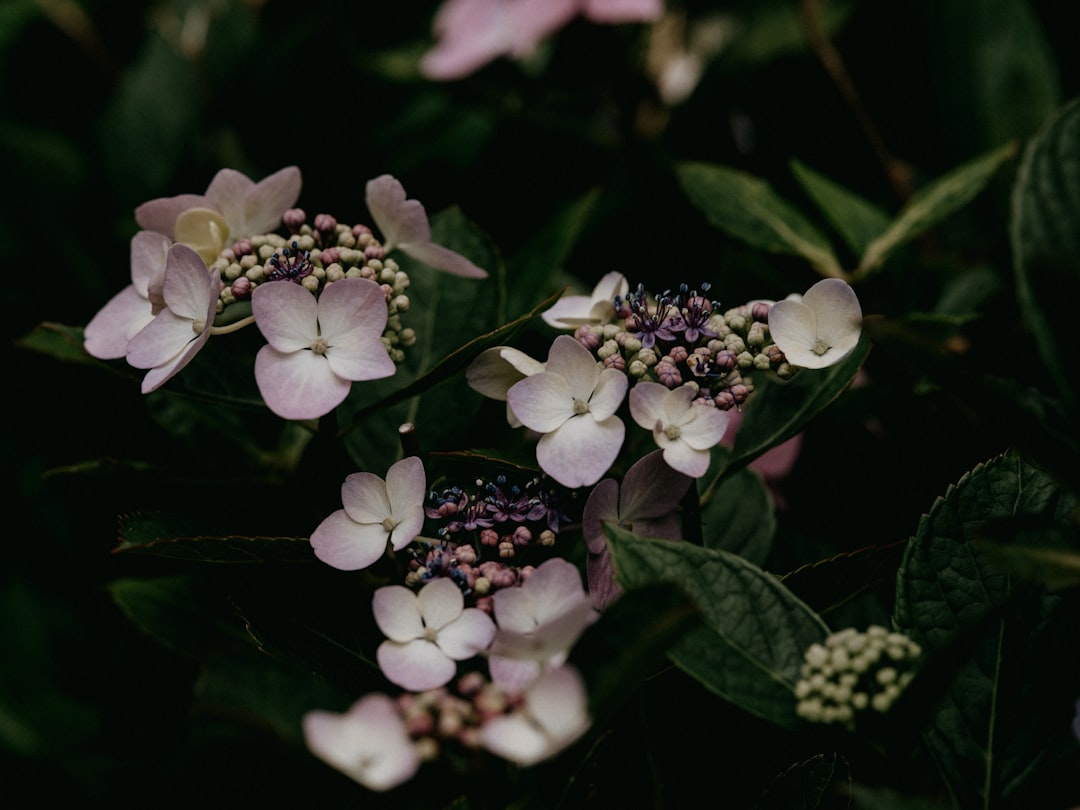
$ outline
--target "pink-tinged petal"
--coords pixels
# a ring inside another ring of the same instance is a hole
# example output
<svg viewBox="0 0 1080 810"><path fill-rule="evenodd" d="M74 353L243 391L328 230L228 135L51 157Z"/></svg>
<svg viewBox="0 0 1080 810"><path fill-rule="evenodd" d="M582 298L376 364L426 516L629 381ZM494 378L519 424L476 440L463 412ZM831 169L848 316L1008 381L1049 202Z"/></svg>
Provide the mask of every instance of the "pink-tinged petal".
<svg viewBox="0 0 1080 810"><path fill-rule="evenodd" d="M528 589L532 600L534 613L539 623L543 624L563 614L585 598L585 593L578 568L566 560L559 558L553 558L546 561L536 568L522 587Z"/></svg>
<svg viewBox="0 0 1080 810"><path fill-rule="evenodd" d="M464 597L456 584L448 578L436 578L424 585L417 596L418 607L426 627L438 630L461 616L464 607Z"/></svg>
<svg viewBox="0 0 1080 810"><path fill-rule="evenodd" d="M530 55L539 43L569 23L577 14L579 0L520 0L510 6L512 13L510 55L520 58Z"/></svg>
<svg viewBox="0 0 1080 810"><path fill-rule="evenodd" d="M426 495L426 473L421 459L415 456L409 456L395 463L388 469L386 477L386 490L393 514L400 519L408 512L422 508Z"/></svg>
<svg viewBox="0 0 1080 810"><path fill-rule="evenodd" d="M593 302L590 297L582 295L575 295L561 297L552 307L542 313L543 321L556 328L575 328L580 325L594 322L591 316Z"/></svg>
<svg viewBox="0 0 1080 810"><path fill-rule="evenodd" d="M513 385L507 392L507 401L517 419L531 429L544 433L556 430L574 415L573 400L568 383L561 375L545 371L525 378Z"/></svg>
<svg viewBox="0 0 1080 810"><path fill-rule="evenodd" d="M171 360L164 364L154 367L145 375L140 387L141 393L147 394L157 389L186 366L206 342L209 336L209 332L206 330Z"/></svg>
<svg viewBox="0 0 1080 810"><path fill-rule="evenodd" d="M418 505L400 514L395 512L395 518L398 522L391 533L391 544L395 551L401 550L415 539L422 532L424 520L423 505Z"/></svg>
<svg viewBox="0 0 1080 810"><path fill-rule="evenodd" d="M99 359L108 360L125 357L130 339L154 319L149 300L139 294L134 285L129 285L111 299L94 317L86 326L84 332L84 347L89 354Z"/></svg>
<svg viewBox="0 0 1080 810"><path fill-rule="evenodd" d="M242 173L232 169L225 168L218 171L207 188L205 196L215 208L232 220L237 221L238 215L242 213L244 199L248 192L254 188L255 182Z"/></svg>
<svg viewBox="0 0 1080 810"><path fill-rule="evenodd" d="M401 644L389 640L382 643L376 651L376 659L383 674L389 681L410 691L418 692L443 686L453 678L457 670L456 662L449 658L435 643L424 640L416 640Z"/></svg>
<svg viewBox="0 0 1080 810"><path fill-rule="evenodd" d="M590 21L600 24L611 24L641 22L652 22L659 18L663 12L663 0L584 0L584 14Z"/></svg>
<svg viewBox="0 0 1080 810"><path fill-rule="evenodd" d="M558 750L568 745L587 730L589 723L587 712L587 696L584 683L576 670L568 666L547 671L531 685L525 694L526 711L538 721L548 735L553 746Z"/></svg>
<svg viewBox="0 0 1080 810"><path fill-rule="evenodd" d="M318 303L308 290L284 280L259 284L252 294L252 309L258 328L271 346L281 352L288 353L309 349L318 335Z"/></svg>
<svg viewBox="0 0 1080 810"><path fill-rule="evenodd" d="M690 410L692 402L698 392L697 388L688 384L684 384L669 391L664 401L664 411L663 420L665 424L682 425L692 417Z"/></svg>
<svg viewBox="0 0 1080 810"><path fill-rule="evenodd" d="M468 608L456 619L440 629L436 642L446 655L455 660L464 660L475 656L489 647L495 635L495 624L485 612L476 608Z"/></svg>
<svg viewBox="0 0 1080 810"><path fill-rule="evenodd" d="M360 524L349 518L345 510L338 510L326 518L313 532L310 539L316 557L325 563L340 570L351 571L367 568L382 557L386 549L387 534L380 524Z"/></svg>
<svg viewBox="0 0 1080 810"><path fill-rule="evenodd" d="M625 296L629 289L629 284L625 276L617 271L612 271L603 276L592 292L592 301L597 302L603 302L612 303L616 296Z"/></svg>
<svg viewBox="0 0 1080 810"><path fill-rule="evenodd" d="M488 660L489 670L492 680L501 690L510 694L518 694L522 692L542 673L543 665L539 661L528 659L521 659L503 658L496 656L489 656Z"/></svg>
<svg viewBox="0 0 1080 810"><path fill-rule="evenodd" d="M604 610L622 594L622 590L615 581L614 570L609 549L605 546L601 553L590 553L586 563L586 570L590 596L594 606L598 610Z"/></svg>
<svg viewBox="0 0 1080 810"><path fill-rule="evenodd" d="M281 226L283 214L295 205L300 195L302 184L301 172L297 166L290 166L273 173L256 184L245 195L243 201L243 229L233 234L235 238L274 231Z"/></svg>
<svg viewBox="0 0 1080 810"><path fill-rule="evenodd" d="M317 419L330 412L344 401L351 388L351 382L334 374L326 357L307 350L284 353L267 344L261 348L255 357L255 377L261 396L272 412L284 419L295 420Z"/></svg>
<svg viewBox="0 0 1080 810"><path fill-rule="evenodd" d="M601 369L592 353L570 335L560 335L552 342L545 371L560 375L566 380L572 397L588 402L595 392L601 373ZM520 414L515 406L515 413Z"/></svg>
<svg viewBox="0 0 1080 810"><path fill-rule="evenodd" d="M693 478L700 478L708 469L710 461L710 454L705 450L698 450L691 448L685 441L673 441L663 450L663 457L666 463L675 470Z"/></svg>
<svg viewBox="0 0 1080 810"><path fill-rule="evenodd" d="M494 638L490 653L501 658L526 659L548 662L556 658L562 660L587 626L597 618L592 598L583 593L581 600L557 616L541 625L533 633L518 633L500 629Z"/></svg>
<svg viewBox="0 0 1080 810"><path fill-rule="evenodd" d="M172 242L162 234L151 231L140 231L131 240L130 253L131 275L133 285L142 298L151 298L151 290L159 294L164 281L164 276L168 255Z"/></svg>
<svg viewBox="0 0 1080 810"><path fill-rule="evenodd" d="M302 723L305 742L314 755L369 789L376 791L385 791L397 786L411 778L419 768L420 757L409 737L399 709L392 699L382 694L370 694L358 701L344 714L315 710L305 714Z"/></svg>
<svg viewBox="0 0 1080 810"><path fill-rule="evenodd" d="M646 382L639 382L630 390L629 397L630 413L635 422L641 427L651 431L655 428L657 421L666 422L666 410L665 406L669 389L660 383Z"/></svg>
<svg viewBox="0 0 1080 810"><path fill-rule="evenodd" d="M597 381L595 390L589 402L589 411L594 419L601 421L613 415L618 409L625 397L628 386L628 379L623 372L613 369L603 369Z"/></svg>
<svg viewBox="0 0 1080 810"><path fill-rule="evenodd" d="M383 245L387 252L404 242L417 243L430 242L430 229L427 216L422 204L415 200L407 200L405 190L399 181L391 175L383 175L368 182L366 188L366 204L379 230L383 236Z"/></svg>
<svg viewBox="0 0 1080 810"><path fill-rule="evenodd" d="M800 433L790 439L771 449L750 463L749 467L759 473L768 482L776 482L786 477L794 467L802 448L804 435Z"/></svg>
<svg viewBox="0 0 1080 810"><path fill-rule="evenodd" d="M381 341L364 337L362 342L339 344L330 347L324 356L334 374L344 379L354 381L365 381L384 378L395 375L397 366L390 357Z"/></svg>
<svg viewBox="0 0 1080 810"><path fill-rule="evenodd" d="M411 590L399 584L378 588L373 595L372 606L374 619L381 632L392 641L403 643L423 638L425 625L417 595Z"/></svg>
<svg viewBox="0 0 1080 810"><path fill-rule="evenodd" d="M343 506L351 518L357 522L382 524L385 519L393 516L393 508L388 494L386 482L377 475L367 472L359 472L348 475L341 487Z"/></svg>
<svg viewBox="0 0 1080 810"><path fill-rule="evenodd" d="M507 6L503 0L448 0L439 7L433 26L439 42L421 61L421 71L429 78L437 80L453 80L467 76L495 58L510 52L510 23L507 12Z"/></svg>
<svg viewBox="0 0 1080 810"><path fill-rule="evenodd" d="M318 319L321 331L327 342L333 345L343 340L360 341L365 338L378 340L385 329L387 320L387 307L384 291L375 282L362 278L346 278L326 286L318 300ZM290 284L294 288L303 290L298 285Z"/></svg>
<svg viewBox="0 0 1080 810"><path fill-rule="evenodd" d="M614 416L599 422L587 415L570 418L555 432L544 435L537 444L537 459L542 469L563 485L572 488L594 485L613 464L623 443L625 428L621 420Z"/></svg>
<svg viewBox="0 0 1080 810"><path fill-rule="evenodd" d="M619 518L636 528L640 521L657 519L670 515L686 493L692 483L692 479L672 469L663 459L662 451L654 451L638 461L627 471L622 484L620 495Z"/></svg>
<svg viewBox="0 0 1080 810"><path fill-rule="evenodd" d="M606 540L603 528L603 522L619 522L619 486L614 479L603 479L591 491L582 513L582 532L590 554L601 554L606 548Z"/></svg>
<svg viewBox="0 0 1080 810"><path fill-rule="evenodd" d="M134 367L142 369L153 369L164 365L180 357L188 346L199 337L193 330L193 323L191 319L178 316L169 310L164 310L145 327L130 339L127 348L127 362Z"/></svg>
<svg viewBox="0 0 1080 810"><path fill-rule="evenodd" d="M708 450L720 443L727 429L729 418L728 412L706 405L690 405L690 418L682 422L680 427L682 439L691 447L696 450Z"/></svg>
<svg viewBox="0 0 1080 810"><path fill-rule="evenodd" d="M204 195L184 194L177 196L152 200L137 207L135 211L135 219L141 228L148 231L154 231L167 237L171 240L175 238L175 223L180 214L189 209L193 208L206 207L211 204Z"/></svg>
<svg viewBox="0 0 1080 810"><path fill-rule="evenodd" d="M494 616L500 630L523 634L533 632L537 626L534 613L531 594L519 587L499 589L493 596Z"/></svg>
<svg viewBox="0 0 1080 810"><path fill-rule="evenodd" d="M168 254L162 291L165 302L170 310L178 316L205 323L209 311L211 322L213 318L215 301L220 288L217 271L209 269L197 252L185 245L177 244L171 247Z"/></svg>
<svg viewBox="0 0 1080 810"><path fill-rule="evenodd" d="M484 748L495 755L523 766L530 766L549 756L551 752L547 736L538 728L532 720L519 713L494 717L480 728L480 739Z"/></svg>
<svg viewBox="0 0 1080 810"><path fill-rule="evenodd" d="M414 259L423 263L434 269L441 270L460 277L480 279L487 278L489 274L462 255L443 246L429 241L424 242L416 241L401 241L397 248Z"/></svg>

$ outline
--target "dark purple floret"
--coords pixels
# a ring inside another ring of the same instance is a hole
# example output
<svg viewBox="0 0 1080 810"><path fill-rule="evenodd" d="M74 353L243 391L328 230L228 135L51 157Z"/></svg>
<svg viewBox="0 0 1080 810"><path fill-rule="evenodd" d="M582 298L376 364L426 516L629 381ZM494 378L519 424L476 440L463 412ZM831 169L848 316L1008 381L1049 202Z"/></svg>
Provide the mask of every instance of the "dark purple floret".
<svg viewBox="0 0 1080 810"><path fill-rule="evenodd" d="M267 280L272 281L290 281L300 284L302 279L314 272L314 266L310 260L310 251L299 251L297 241L292 241L292 252L288 247L275 252L268 262L272 267L267 274Z"/></svg>

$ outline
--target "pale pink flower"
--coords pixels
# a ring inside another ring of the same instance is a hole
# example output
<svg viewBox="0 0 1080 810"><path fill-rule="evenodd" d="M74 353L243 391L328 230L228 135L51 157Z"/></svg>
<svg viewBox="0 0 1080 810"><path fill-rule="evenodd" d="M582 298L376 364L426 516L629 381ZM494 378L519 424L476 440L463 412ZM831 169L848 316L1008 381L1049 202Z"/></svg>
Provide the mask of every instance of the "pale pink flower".
<svg viewBox="0 0 1080 810"><path fill-rule="evenodd" d="M384 676L393 683L411 691L421 691L443 686L453 678L457 669L456 662L473 657L491 645L496 626L487 613L477 608L464 608L464 597L456 584L448 578L437 578L425 584L418 593L397 584L380 588L374 593L373 610L376 624L388 638L377 648L376 657Z"/></svg>
<svg viewBox="0 0 1080 810"><path fill-rule="evenodd" d="M423 526L426 477L422 462L416 457L406 457L389 468L385 481L372 473L360 472L348 476L342 486L343 508L329 515L313 532L310 539L315 555L324 562L341 570L358 570L368 567L384 555L389 541L395 551L404 548L419 534Z"/></svg>
<svg viewBox="0 0 1080 810"><path fill-rule="evenodd" d="M294 206L299 197L302 183L300 169L291 165L256 183L241 173L231 169L223 169L217 173L203 195L186 194L149 201L136 209L135 218L141 227L160 233L177 242L187 244L197 250L207 263L211 263L223 249L239 238L271 232L280 226L284 212Z"/></svg>
<svg viewBox="0 0 1080 810"><path fill-rule="evenodd" d="M542 313L542 318L552 327L564 329L574 329L583 324L604 324L610 322L615 315L613 300L616 295L626 295L630 285L621 273L614 271L605 275L594 288L590 296L579 295L563 296L550 308Z"/></svg>
<svg viewBox="0 0 1080 810"><path fill-rule="evenodd" d="M498 629L490 650L489 663L491 674L497 685L509 691L519 691L545 668L561 665L585 628L598 618L592 599L585 591L578 568L564 559L552 558L539 565L520 587L499 589L494 596L493 607Z"/></svg>
<svg viewBox="0 0 1080 810"><path fill-rule="evenodd" d="M860 339L862 318L861 307L854 291L843 279L827 278L816 283L798 300L784 300L773 304L769 313L769 330L774 342L782 351L791 365L812 369L825 368L839 362L854 349Z"/></svg>
<svg viewBox="0 0 1080 810"><path fill-rule="evenodd" d="M563 485L571 488L592 485L609 469L621 449L626 427L615 414L625 395L628 384L626 376L613 368L601 369L592 354L572 337L560 334L552 344L544 371L529 376L513 385L507 392L507 400L515 416L527 427L543 434L537 445L537 459L542 469Z"/></svg>
<svg viewBox="0 0 1080 810"><path fill-rule="evenodd" d="M494 59L505 56L521 59L532 53L539 43L581 14L594 23L611 24L654 21L663 11L663 0L446 0L436 13L433 27L439 43L421 60L421 71L429 78L439 80L459 79L470 74Z"/></svg>
<svg viewBox="0 0 1080 810"><path fill-rule="evenodd" d="M361 278L346 278L325 286L318 300L302 286L284 280L260 284L252 293L252 309L258 327L269 343L256 354L255 375L260 392L269 408L282 418L298 420L319 418L337 407L347 397L353 382L387 377L395 373L396 368L380 338L388 321L385 294L377 283Z"/></svg>
<svg viewBox="0 0 1080 810"><path fill-rule="evenodd" d="M656 443L662 449L665 462L679 472L697 479L706 473L710 462L710 449L720 442L727 428L729 418L727 412L708 405L693 403L698 391L694 385L686 384L672 390L659 383L639 382L630 392L630 412L638 425L652 431Z"/></svg>
<svg viewBox="0 0 1080 810"><path fill-rule="evenodd" d="M343 714L319 710L309 711L304 715L302 723L304 739L310 751L331 766L373 791L389 790L409 780L418 770L421 762L420 755L410 737L404 720L396 703L388 695L373 693L362 698Z"/></svg>
<svg viewBox="0 0 1080 810"><path fill-rule="evenodd" d="M455 275L472 278L486 278L488 274L463 256L431 241L430 225L423 205L417 200L406 199L406 194L400 182L391 175L383 175L368 182L366 188L366 205L381 233L384 250L388 253L395 249L433 268L445 271Z"/></svg>
<svg viewBox="0 0 1080 810"><path fill-rule="evenodd" d="M84 345L88 353L100 359L116 359L125 357L129 340L151 321L164 305L161 297L168 254L172 243L166 236L150 231L141 231L132 238L130 250L131 283L115 296L97 313L84 330Z"/></svg>
<svg viewBox="0 0 1080 810"><path fill-rule="evenodd" d="M585 505L582 517L582 530L589 552L586 569L590 595L598 609L604 609L622 593L615 580L603 525L607 522L644 537L678 540L682 535L675 509L695 479L674 470L664 461L662 451L657 450L641 458L629 468L620 486L614 479L603 479L593 489Z"/></svg>
<svg viewBox="0 0 1080 810"><path fill-rule="evenodd" d="M169 249L162 288L162 296L165 307L149 323L130 339L125 350L128 364L141 369L150 369L143 379L141 389L144 394L155 390L186 366L208 340L213 323L221 284L218 271L209 269L197 253L186 245L176 244Z"/></svg>
<svg viewBox="0 0 1080 810"><path fill-rule="evenodd" d="M523 766L529 766L555 755L574 742L587 731L591 722L585 685L577 670L568 665L547 671L529 685L524 693L521 706L508 714L497 716L487 721L480 729L481 744L491 753Z"/></svg>

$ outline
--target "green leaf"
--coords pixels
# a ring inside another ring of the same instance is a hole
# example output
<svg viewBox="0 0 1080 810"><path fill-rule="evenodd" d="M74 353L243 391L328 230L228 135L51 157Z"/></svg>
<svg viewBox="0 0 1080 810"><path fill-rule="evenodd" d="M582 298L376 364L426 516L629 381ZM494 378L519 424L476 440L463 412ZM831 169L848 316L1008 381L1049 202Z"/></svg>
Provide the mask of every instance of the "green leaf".
<svg viewBox="0 0 1080 810"><path fill-rule="evenodd" d="M791 729L798 725L793 691L807 647L824 639L828 631L820 619L772 576L734 554L684 543L643 538L610 525L604 526L612 551L618 583L627 589L665 582L679 586L694 600L702 614L705 626L690 631L668 652L673 661L710 690L756 716Z"/></svg>
<svg viewBox="0 0 1080 810"><path fill-rule="evenodd" d="M1074 587L1080 584L1080 537L1073 526L1053 525L1042 519L1025 519L1019 518L990 522L980 530L975 538L976 545L997 568L1016 574L1020 578L1052 588Z"/></svg>
<svg viewBox="0 0 1080 810"><path fill-rule="evenodd" d="M704 545L708 548L722 550L735 554L757 565L762 565L769 553L776 526L772 497L760 475L748 468L744 468L725 478L713 493L709 502L702 507L701 517Z"/></svg>
<svg viewBox="0 0 1080 810"><path fill-rule="evenodd" d="M67 362L74 362L100 366L104 369L111 369L112 367L88 354L84 348L83 328L48 322L42 322L28 333L15 341L15 345L33 351Z"/></svg>
<svg viewBox="0 0 1080 810"><path fill-rule="evenodd" d="M831 224L844 239L855 255L861 256L870 242L885 232L890 223L889 217L877 207L847 189L796 160L791 161L792 172L803 188L823 212Z"/></svg>
<svg viewBox="0 0 1080 810"><path fill-rule="evenodd" d="M895 249L925 232L967 203L985 188L996 171L1016 154L1018 144L1010 142L962 165L917 192L884 232L867 246L858 268L852 273L852 279L864 278L878 269Z"/></svg>
<svg viewBox="0 0 1080 810"><path fill-rule="evenodd" d="M909 543L898 576L895 624L920 644L931 662L946 656L957 659L947 672L938 667L935 683L946 695L934 711L925 739L958 806L987 808L1001 805L1006 798L1037 786L1041 769L1075 745L1059 712L1074 701L1080 666L1061 659L1062 645L1075 638L1076 605L1037 590L1018 587L1008 575L992 564L971 540L987 522L1027 515L1065 525L1076 506L1075 500L1064 495L1053 478L1014 454L1008 454L973 469L932 506Z"/></svg>
<svg viewBox="0 0 1080 810"><path fill-rule="evenodd" d="M222 563L312 562L313 558L308 538L292 537L277 537L211 536L206 533L206 526L201 526L201 532L189 519L171 515L154 513L126 515L122 519L119 544L114 552L131 552L193 562Z"/></svg>
<svg viewBox="0 0 1080 810"><path fill-rule="evenodd" d="M1073 344L1071 307L1080 293L1080 98L1065 106L1029 143L1023 156L1013 191L1010 233L1020 306L1035 345L1061 395L1074 406L1077 398L1076 383L1080 370Z"/></svg>
<svg viewBox="0 0 1080 810"><path fill-rule="evenodd" d="M805 565L781 577L783 584L820 615L825 616L864 593L887 583L891 586L904 546L901 541L891 544L867 547L837 554L829 558Z"/></svg>
<svg viewBox="0 0 1080 810"><path fill-rule="evenodd" d="M775 192L764 180L738 170L718 165L688 162L677 165L677 174L686 193L713 225L757 248L772 252L801 256L807 259L821 275L843 277L843 272L826 238L791 204Z"/></svg>

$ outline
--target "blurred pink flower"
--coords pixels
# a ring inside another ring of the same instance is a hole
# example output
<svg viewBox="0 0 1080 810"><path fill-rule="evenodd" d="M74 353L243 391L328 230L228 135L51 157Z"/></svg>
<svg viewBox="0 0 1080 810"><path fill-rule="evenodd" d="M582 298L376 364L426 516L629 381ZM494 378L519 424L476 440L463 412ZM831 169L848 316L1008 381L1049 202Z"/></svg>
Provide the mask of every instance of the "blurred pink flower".
<svg viewBox="0 0 1080 810"><path fill-rule="evenodd" d="M567 24L579 14L598 24L650 22L658 18L663 10L663 0L446 0L436 13L434 29L438 42L422 59L421 70L429 79L451 80L465 77L499 56L522 58L529 55L540 42Z"/></svg>
<svg viewBox="0 0 1080 810"><path fill-rule="evenodd" d="M258 327L268 342L255 357L255 376L261 395L270 409L282 418L298 420L319 418L337 407L349 393L353 382L393 376L396 368L380 338L388 321L385 294L378 284L364 278L346 278L327 285L317 300L305 287L286 281L278 281L260 284L252 295L252 310Z"/></svg>

